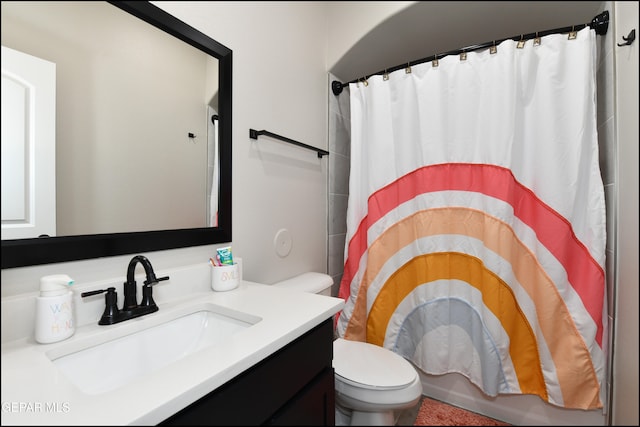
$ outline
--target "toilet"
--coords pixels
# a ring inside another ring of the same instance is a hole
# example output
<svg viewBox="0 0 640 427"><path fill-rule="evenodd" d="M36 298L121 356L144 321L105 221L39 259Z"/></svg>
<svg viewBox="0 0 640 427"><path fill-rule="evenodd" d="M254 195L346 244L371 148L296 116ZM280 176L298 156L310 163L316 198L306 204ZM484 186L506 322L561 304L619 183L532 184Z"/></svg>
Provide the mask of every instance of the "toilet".
<svg viewBox="0 0 640 427"><path fill-rule="evenodd" d="M410 408L418 403L422 394L422 387L419 376L414 367L401 356L385 348L369 343L336 338L333 345L333 365L335 377L336 425L395 425L399 411ZM326 274L309 272L272 285L297 291L308 292L331 296L332 278Z"/></svg>

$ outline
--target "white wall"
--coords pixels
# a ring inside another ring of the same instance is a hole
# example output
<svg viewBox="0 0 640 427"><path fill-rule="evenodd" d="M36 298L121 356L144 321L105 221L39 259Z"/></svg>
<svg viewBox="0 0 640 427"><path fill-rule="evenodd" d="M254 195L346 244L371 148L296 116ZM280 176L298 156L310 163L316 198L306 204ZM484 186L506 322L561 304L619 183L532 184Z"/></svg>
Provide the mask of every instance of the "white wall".
<svg viewBox="0 0 640 427"><path fill-rule="evenodd" d="M638 373L639 325L638 261L639 245L638 237L639 233L639 170L638 165L639 151L638 106L639 101L638 40L630 46L615 47L615 82L617 95L615 109L617 144L617 183L618 191L616 197L617 211L616 284L614 343L613 378L613 425L638 425L639 421L638 401L639 397ZM615 23L614 30L616 43L624 43L622 37L627 36L632 29L639 30L639 11L638 2L615 1Z"/></svg>
<svg viewBox="0 0 640 427"><path fill-rule="evenodd" d="M367 33L389 17L416 2L410 1L342 1L340 2L328 2L328 18L330 25L328 36L329 48L327 58L328 71ZM379 70L368 70L373 73Z"/></svg>

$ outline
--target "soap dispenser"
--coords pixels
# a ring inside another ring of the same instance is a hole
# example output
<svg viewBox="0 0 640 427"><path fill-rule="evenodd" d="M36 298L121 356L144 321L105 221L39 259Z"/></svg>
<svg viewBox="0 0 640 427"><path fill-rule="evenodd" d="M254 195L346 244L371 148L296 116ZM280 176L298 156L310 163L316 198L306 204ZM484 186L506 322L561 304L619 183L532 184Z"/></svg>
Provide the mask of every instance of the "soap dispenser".
<svg viewBox="0 0 640 427"><path fill-rule="evenodd" d="M73 335L75 330L72 302L73 298L73 293L69 287L75 282L69 276L62 274L43 276L40 280L40 294L36 299L36 309L35 338L37 342L45 344L63 340Z"/></svg>

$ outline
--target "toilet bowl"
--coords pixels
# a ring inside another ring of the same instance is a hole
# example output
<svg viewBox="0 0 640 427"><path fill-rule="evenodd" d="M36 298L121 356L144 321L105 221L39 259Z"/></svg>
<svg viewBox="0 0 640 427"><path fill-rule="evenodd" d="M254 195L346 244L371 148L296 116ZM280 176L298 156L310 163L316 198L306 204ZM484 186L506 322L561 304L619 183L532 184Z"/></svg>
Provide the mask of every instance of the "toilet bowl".
<svg viewBox="0 0 640 427"><path fill-rule="evenodd" d="M416 371L410 363L396 353L374 344L337 338L333 344L334 355L333 364L335 375L336 402L340 416L351 425L394 425L399 411L412 407L418 403L422 394L422 387L420 379Z"/></svg>
<svg viewBox="0 0 640 427"><path fill-rule="evenodd" d="M394 425L399 411L412 407L418 403L422 394L422 388L419 376L414 367L401 356L383 347L369 343L338 338L333 343L333 366L335 374L336 425ZM310 272L273 285L293 290L329 295L333 281L331 277L325 274Z"/></svg>

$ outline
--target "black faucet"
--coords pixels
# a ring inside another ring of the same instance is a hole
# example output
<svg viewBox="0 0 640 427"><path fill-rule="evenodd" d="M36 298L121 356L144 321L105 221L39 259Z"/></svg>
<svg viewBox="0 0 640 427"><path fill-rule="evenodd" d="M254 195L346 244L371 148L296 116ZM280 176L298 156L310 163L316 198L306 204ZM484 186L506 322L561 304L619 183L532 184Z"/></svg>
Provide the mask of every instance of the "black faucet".
<svg viewBox="0 0 640 427"><path fill-rule="evenodd" d="M161 281L168 280L169 276L157 278L150 262L147 258L141 255L136 255L130 260L127 271L127 279L124 285L124 302L122 310L118 309L117 304L117 294L114 287L110 288L82 293L81 296L85 297L106 292L105 299L105 309L99 323L101 325L110 325L158 311L158 307L153 299L152 292L152 286ZM146 277L142 288L143 294L142 300L140 304L137 303L137 288L135 278L135 270L138 263L142 264L145 271Z"/></svg>
<svg viewBox="0 0 640 427"><path fill-rule="evenodd" d="M139 307L156 307L153 311L157 311L157 307L152 297L151 287L160 281L169 279L169 277L156 278L153 268L150 262L145 256L137 255L130 260L127 271L127 280L124 284L124 301L123 310L133 310ZM137 288L135 278L135 270L138 262L144 267L146 275L146 279L143 283L143 299L140 305L138 305L136 296Z"/></svg>

